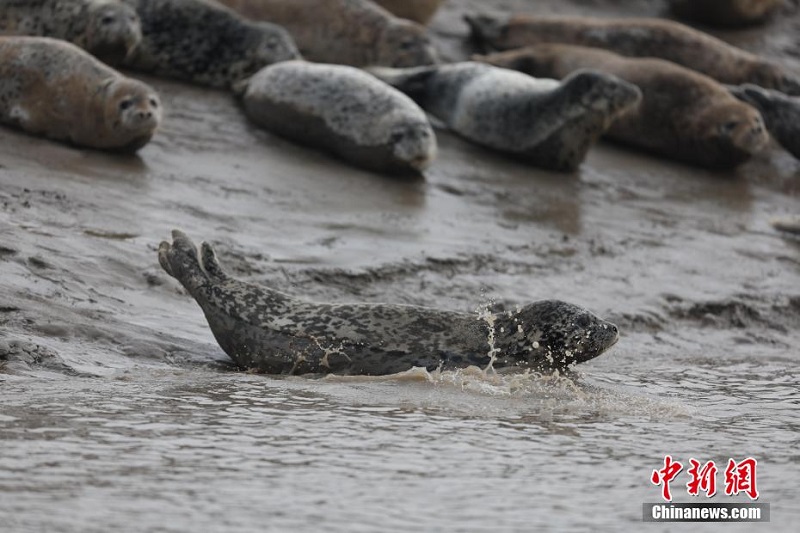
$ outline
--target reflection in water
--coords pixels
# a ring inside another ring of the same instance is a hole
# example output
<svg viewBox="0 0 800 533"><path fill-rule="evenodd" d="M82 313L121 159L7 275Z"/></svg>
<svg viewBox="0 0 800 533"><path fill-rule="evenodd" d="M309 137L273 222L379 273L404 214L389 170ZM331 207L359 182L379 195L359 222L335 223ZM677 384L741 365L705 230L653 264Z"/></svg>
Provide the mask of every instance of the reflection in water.
<svg viewBox="0 0 800 533"><path fill-rule="evenodd" d="M773 506L773 527L797 522L796 491L784 476L797 477L796 443L799 426L790 405L796 402L796 377L785 371L767 374L753 362L724 368L676 371L664 366L638 376L596 372L592 383L560 377L484 374L478 369L430 374L419 369L389 378L274 379L255 375L166 369L129 370L112 379L31 379L6 377L0 388L0 514L12 530L89 531L101 523L103 530L193 530L238 531L264 528L345 531L470 529L475 530L514 530L636 527L642 503L658 497L646 478L667 452L684 459L705 453L704 460L751 454L759 457L761 492Z"/></svg>

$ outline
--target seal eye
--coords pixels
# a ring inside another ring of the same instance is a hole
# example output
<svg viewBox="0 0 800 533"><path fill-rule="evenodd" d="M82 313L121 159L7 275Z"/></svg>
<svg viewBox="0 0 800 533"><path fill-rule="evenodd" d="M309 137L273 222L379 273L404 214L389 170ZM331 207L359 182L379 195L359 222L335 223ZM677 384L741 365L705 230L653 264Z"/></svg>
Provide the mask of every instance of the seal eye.
<svg viewBox="0 0 800 533"><path fill-rule="evenodd" d="M101 21L100 21L102 25L108 25L112 24L115 20L113 16L111 15L106 15L101 18Z"/></svg>
<svg viewBox="0 0 800 533"><path fill-rule="evenodd" d="M721 126L721 130L722 132L727 134L733 132L738 125L739 125L739 121L731 121L726 123Z"/></svg>
<svg viewBox="0 0 800 533"><path fill-rule="evenodd" d="M149 101L150 106L154 108L157 108L158 106L158 101L153 98L152 97Z"/></svg>
<svg viewBox="0 0 800 533"><path fill-rule="evenodd" d="M130 108L132 104L132 100L123 100L119 105L119 110L124 111Z"/></svg>

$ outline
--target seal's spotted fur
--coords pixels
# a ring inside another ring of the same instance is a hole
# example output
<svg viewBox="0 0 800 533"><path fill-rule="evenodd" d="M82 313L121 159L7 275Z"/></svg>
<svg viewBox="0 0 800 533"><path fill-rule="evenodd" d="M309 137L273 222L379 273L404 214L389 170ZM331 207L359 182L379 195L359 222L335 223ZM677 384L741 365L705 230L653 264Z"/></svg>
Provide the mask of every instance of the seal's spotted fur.
<svg viewBox="0 0 800 533"><path fill-rule="evenodd" d="M322 304L307 302L268 288L249 284L230 278L222 271L210 246L203 242L200 252L185 234L173 230L173 243L162 242L159 248L159 260L162 267L185 287L203 309L213 334L225 352L240 366L277 374L320 373L383 375L407 370L415 366L430 369L488 365L494 356L494 367L516 366L538 370L561 369L596 357L613 345L618 338L617 327L581 308L561 301L540 301L524 307L514 313L479 316L411 306L380 304Z"/></svg>
<svg viewBox="0 0 800 533"><path fill-rule="evenodd" d="M205 0L124 0L136 9L142 24L142 41L125 64L133 69L213 87L225 88L255 73L266 65L299 57L299 53L289 33L281 27L272 23L248 21L224 6Z"/></svg>
<svg viewBox="0 0 800 533"><path fill-rule="evenodd" d="M636 87L613 76L591 71L577 73L560 83L552 79L538 79L509 70L474 62L464 62L446 65L405 69L371 68L372 74L409 95L424 109L442 121L453 131L479 144L514 155L540 167L563 171L574 171L584 160L589 149L619 115L639 102L641 95Z"/></svg>
<svg viewBox="0 0 800 533"><path fill-rule="evenodd" d="M119 0L0 0L0 35L21 35L50 37L68 41L84 49L108 63L112 64L120 61L129 54L140 41L142 36L140 22L134 9Z"/></svg>

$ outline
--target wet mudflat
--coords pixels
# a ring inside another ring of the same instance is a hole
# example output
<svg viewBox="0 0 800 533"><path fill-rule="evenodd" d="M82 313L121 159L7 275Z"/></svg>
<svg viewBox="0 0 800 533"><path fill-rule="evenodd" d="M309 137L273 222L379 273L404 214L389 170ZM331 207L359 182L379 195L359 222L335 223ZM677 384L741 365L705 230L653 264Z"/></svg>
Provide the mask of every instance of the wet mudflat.
<svg viewBox="0 0 800 533"><path fill-rule="evenodd" d="M799 519L800 478L797 356L800 343L800 242L776 233L767 223L772 216L800 212L800 163L780 151L773 151L728 174L713 174L602 143L576 176L534 170L439 132L440 156L423 181L409 182L368 174L250 127L228 94L147 78L161 92L166 112L163 130L138 158L124 158L73 149L1 129L0 151L0 341L18 347L0 374L0 518L9 531L151 531L291 529L304 530L615 530L640 527L642 502L659 500L649 476L668 453L680 461L757 457L760 500L772 504L772 522L763 530L792 531ZM411 374L378 379L274 378L235 371L215 343L196 304L158 267L155 248L174 226L215 245L224 266L237 276L315 300L412 303L465 311L555 297L583 305L620 325L622 340L612 351L579 368L575 380L462 372ZM751 30L732 36L740 45L790 59L799 49L800 14L790 10L768 32ZM450 2L432 23L447 57L465 57L460 13L485 2ZM598 14L621 9L616 2L552 2L555 11ZM658 13L660 2L631 2L633 15ZM683 475L672 486L677 501L687 501ZM496 2L500 10L526 3Z"/></svg>

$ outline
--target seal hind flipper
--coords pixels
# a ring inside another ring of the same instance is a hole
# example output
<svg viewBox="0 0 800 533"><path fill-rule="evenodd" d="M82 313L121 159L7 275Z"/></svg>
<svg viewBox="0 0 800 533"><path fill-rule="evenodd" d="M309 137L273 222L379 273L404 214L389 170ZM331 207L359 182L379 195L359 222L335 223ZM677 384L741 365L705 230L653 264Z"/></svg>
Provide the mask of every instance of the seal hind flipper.
<svg viewBox="0 0 800 533"><path fill-rule="evenodd" d="M197 248L187 235L178 230L172 230L173 243L171 244L166 241L160 243L158 251L159 263L165 271L180 282L193 295L197 289L208 284L208 276L202 268L199 258Z"/></svg>
<svg viewBox="0 0 800 533"><path fill-rule="evenodd" d="M438 66L421 66L423 67L401 68L379 67L369 67L364 69L369 73L385 83L399 90L407 95L413 100L418 103L423 99L427 89L427 83L430 77L438 71Z"/></svg>
<svg viewBox="0 0 800 533"><path fill-rule="evenodd" d="M203 241L201 244L200 256L203 269L210 278L217 281L223 281L229 278L222 269L220 265L215 252L209 243Z"/></svg>
<svg viewBox="0 0 800 533"><path fill-rule="evenodd" d="M470 28L470 39L485 52L495 50L491 44L500 38L507 29L507 17L504 21L502 17L486 14L464 14L463 19Z"/></svg>

